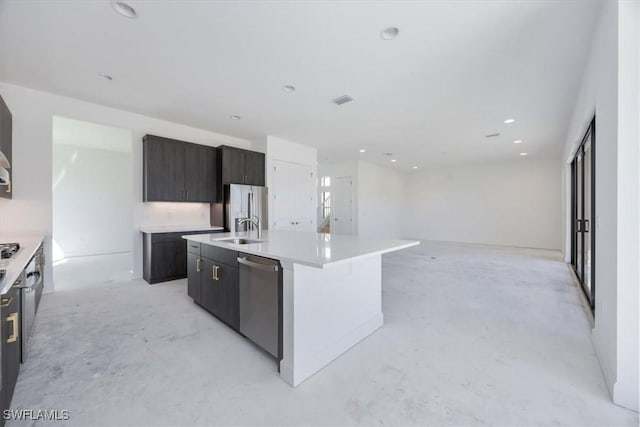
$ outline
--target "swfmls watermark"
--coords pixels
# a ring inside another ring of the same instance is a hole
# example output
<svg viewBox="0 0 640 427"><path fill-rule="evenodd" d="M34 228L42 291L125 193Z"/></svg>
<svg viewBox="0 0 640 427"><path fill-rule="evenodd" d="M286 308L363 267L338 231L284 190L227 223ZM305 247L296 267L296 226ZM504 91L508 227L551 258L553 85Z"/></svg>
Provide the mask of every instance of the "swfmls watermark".
<svg viewBox="0 0 640 427"><path fill-rule="evenodd" d="M19 409L15 410L2 410L2 418L5 420L26 421L24 420L33 421L66 421L70 419L70 414L69 410L63 409L62 410L54 409L35 410L33 409Z"/></svg>

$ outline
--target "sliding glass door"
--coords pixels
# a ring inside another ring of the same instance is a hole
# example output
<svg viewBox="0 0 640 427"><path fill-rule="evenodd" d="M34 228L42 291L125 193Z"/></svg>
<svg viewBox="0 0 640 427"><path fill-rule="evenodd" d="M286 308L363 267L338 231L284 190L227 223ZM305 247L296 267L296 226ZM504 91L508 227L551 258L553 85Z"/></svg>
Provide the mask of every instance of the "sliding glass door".
<svg viewBox="0 0 640 427"><path fill-rule="evenodd" d="M572 165L572 241L571 261L577 277L593 311L595 304L595 234L593 230L593 222L595 215L595 117L590 124L584 137L575 155Z"/></svg>

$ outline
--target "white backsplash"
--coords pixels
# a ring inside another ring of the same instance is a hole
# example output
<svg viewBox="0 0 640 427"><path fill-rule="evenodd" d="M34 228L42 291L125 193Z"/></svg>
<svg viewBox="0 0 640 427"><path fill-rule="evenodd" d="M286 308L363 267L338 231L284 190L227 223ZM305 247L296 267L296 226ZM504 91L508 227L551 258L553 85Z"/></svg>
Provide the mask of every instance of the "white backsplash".
<svg viewBox="0 0 640 427"><path fill-rule="evenodd" d="M209 225L210 209L210 205L206 203L183 203L161 202L149 202L140 204L141 213L140 218L140 226L164 226L187 225Z"/></svg>

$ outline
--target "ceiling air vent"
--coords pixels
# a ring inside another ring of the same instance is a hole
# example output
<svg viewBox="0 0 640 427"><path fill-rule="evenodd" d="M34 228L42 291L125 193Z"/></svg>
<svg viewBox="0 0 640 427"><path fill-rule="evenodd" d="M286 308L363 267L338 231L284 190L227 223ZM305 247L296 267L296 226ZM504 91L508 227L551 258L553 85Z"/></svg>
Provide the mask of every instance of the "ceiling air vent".
<svg viewBox="0 0 640 427"><path fill-rule="evenodd" d="M332 100L332 102L336 104L337 105L342 105L349 102L353 101L353 99L351 96L347 95L342 95L344 96L341 96Z"/></svg>
<svg viewBox="0 0 640 427"><path fill-rule="evenodd" d="M500 133L492 133L494 134L489 134L484 137L488 138L492 138L495 137L500 136Z"/></svg>

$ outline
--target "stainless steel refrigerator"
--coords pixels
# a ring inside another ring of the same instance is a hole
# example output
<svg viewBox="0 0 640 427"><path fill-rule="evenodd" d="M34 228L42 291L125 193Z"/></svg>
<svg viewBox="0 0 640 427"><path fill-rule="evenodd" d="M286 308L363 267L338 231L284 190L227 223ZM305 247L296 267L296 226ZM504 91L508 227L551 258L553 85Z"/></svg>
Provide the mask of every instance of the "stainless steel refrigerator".
<svg viewBox="0 0 640 427"><path fill-rule="evenodd" d="M267 187L233 184L229 185L225 185L223 189L224 193L224 225L227 230L231 232L237 232L256 231L254 225L248 222L238 225L238 223L241 219L258 217L261 221L262 229L267 229L268 220L267 215Z"/></svg>

